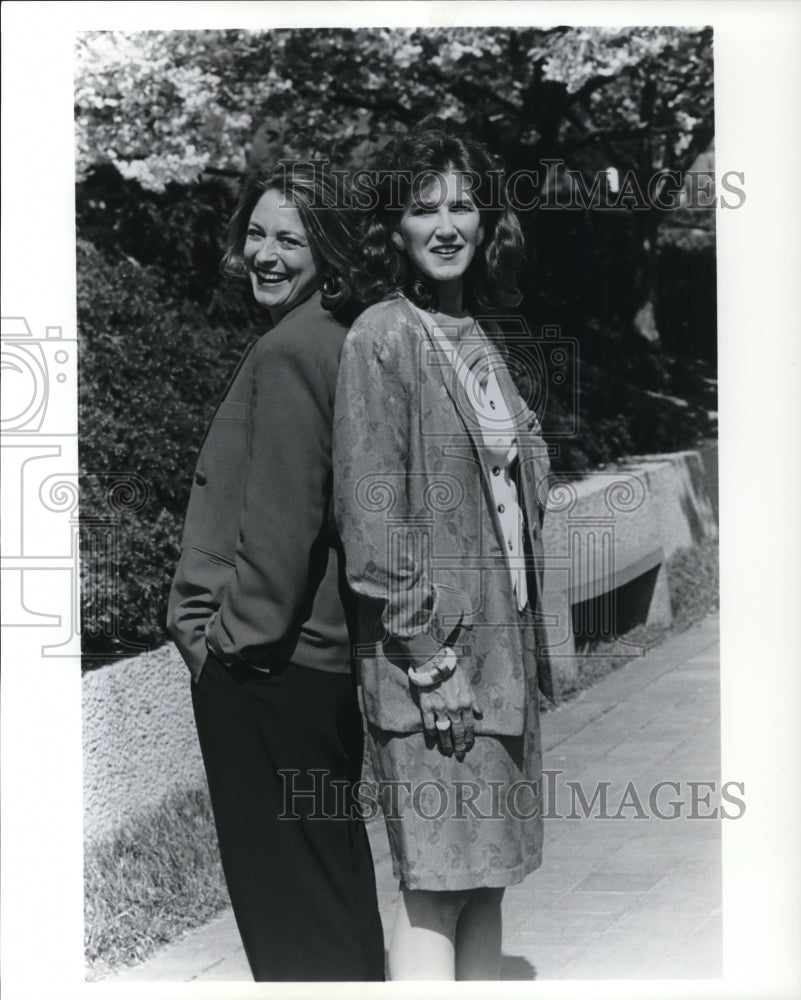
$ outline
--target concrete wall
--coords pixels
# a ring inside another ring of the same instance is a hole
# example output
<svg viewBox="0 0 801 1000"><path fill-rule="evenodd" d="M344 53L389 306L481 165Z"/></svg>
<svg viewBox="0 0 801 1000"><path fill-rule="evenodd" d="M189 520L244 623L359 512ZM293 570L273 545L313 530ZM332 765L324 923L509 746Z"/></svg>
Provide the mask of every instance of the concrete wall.
<svg viewBox="0 0 801 1000"><path fill-rule="evenodd" d="M666 559L678 549L687 548L717 534L716 517L708 485L714 478L716 455L714 448L703 453L689 452L644 457L614 469L563 480L551 489L545 526L546 572L545 605L553 620L550 627L556 672L567 677L576 669L570 623L570 588L582 584L582 574L598 575L598 540L611 542L612 561L607 570L618 573L660 547ZM205 780L192 717L189 674L172 643L154 651L87 673L83 679L84 813L87 840L99 838L158 805L172 791L201 785ZM650 593L650 620L669 620L670 612L664 561Z"/></svg>
<svg viewBox="0 0 801 1000"><path fill-rule="evenodd" d="M84 832L87 840L93 840L110 833L156 806L173 790L200 786L205 780L192 712L189 673L172 643L156 650L86 673L82 680L84 789Z"/></svg>

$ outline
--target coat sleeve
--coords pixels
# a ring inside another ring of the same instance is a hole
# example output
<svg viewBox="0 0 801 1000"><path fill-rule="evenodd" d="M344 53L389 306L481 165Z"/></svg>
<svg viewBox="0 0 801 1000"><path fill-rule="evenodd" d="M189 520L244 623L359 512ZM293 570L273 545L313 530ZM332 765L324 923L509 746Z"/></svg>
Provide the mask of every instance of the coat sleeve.
<svg viewBox="0 0 801 1000"><path fill-rule="evenodd" d="M471 610L467 595L457 588L433 582L423 533L419 529L421 513L411 495L418 495L421 473L413 467L411 435L416 424L410 383L414 373L403 372L381 331L356 323L345 342L339 371L334 420L334 513L345 551L348 583L359 596L378 602L384 633L384 652L393 662L406 669L420 666L457 638L461 621L466 621Z"/></svg>
<svg viewBox="0 0 801 1000"><path fill-rule="evenodd" d="M228 665L234 662L269 665L271 649L308 615L309 573L312 551L325 527L331 488L331 426L336 368L315 355L314 344L302 337L272 341L267 337L257 346L248 414L248 451L244 497L233 575L217 614L206 625L207 644L216 657Z"/></svg>

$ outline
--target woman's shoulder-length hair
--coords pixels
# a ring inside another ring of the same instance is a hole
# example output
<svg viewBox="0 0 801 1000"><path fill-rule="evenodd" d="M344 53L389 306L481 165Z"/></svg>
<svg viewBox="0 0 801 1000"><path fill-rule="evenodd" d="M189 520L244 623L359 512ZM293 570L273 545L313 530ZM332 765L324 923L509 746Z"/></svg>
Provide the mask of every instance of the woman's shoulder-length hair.
<svg viewBox="0 0 801 1000"><path fill-rule="evenodd" d="M465 275L464 287L466 304L469 308L494 312L519 303L522 297L518 285L518 276L524 260L524 239L518 218L507 201L503 167L484 145L459 133L450 123L432 116L392 142L380 157L374 172L377 207L361 219L361 251L352 273L354 292L362 302L371 303L402 292L423 308L436 304L435 290L420 272L412 266L406 254L393 245L392 234L397 231L403 211L424 176L443 175L452 171L465 176L465 187L480 213L484 236Z"/></svg>
<svg viewBox="0 0 801 1000"><path fill-rule="evenodd" d="M356 218L330 173L324 169L325 161L284 161L272 171L252 174L246 181L228 226L221 267L223 273L230 277L243 278L247 275L244 252L251 213L265 192L275 190L282 194L297 211L303 226L320 280L321 302L324 308L331 311L341 310L351 303L352 289L350 278L357 239Z"/></svg>

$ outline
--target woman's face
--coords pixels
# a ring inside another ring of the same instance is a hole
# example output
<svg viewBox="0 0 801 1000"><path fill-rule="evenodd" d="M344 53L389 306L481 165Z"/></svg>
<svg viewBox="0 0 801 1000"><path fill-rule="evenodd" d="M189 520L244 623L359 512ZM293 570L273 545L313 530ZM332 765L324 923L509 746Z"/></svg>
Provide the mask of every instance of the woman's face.
<svg viewBox="0 0 801 1000"><path fill-rule="evenodd" d="M277 190L270 189L263 194L251 213L244 248L244 258L256 301L270 310L273 320L277 321L316 290L320 283L306 233L297 210L285 201L285 196Z"/></svg>
<svg viewBox="0 0 801 1000"><path fill-rule="evenodd" d="M427 277L436 283L460 281L467 269L484 236L479 213L469 194L469 190L462 175L451 171L433 178L423 186L403 213L398 230L393 236L393 241L399 249L404 249L415 266Z"/></svg>

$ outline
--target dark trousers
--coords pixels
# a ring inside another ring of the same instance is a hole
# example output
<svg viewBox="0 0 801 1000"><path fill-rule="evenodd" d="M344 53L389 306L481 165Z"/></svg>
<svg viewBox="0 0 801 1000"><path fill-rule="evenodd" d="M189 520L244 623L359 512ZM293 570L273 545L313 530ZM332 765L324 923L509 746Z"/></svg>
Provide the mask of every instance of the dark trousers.
<svg viewBox="0 0 801 1000"><path fill-rule="evenodd" d="M255 981L373 981L385 979L383 934L377 903L373 863L365 826L354 805L351 785L360 779L363 734L352 678L289 664L268 676L246 667L226 669L210 655L197 683L191 683L194 711L216 825L223 868L237 923Z"/></svg>

